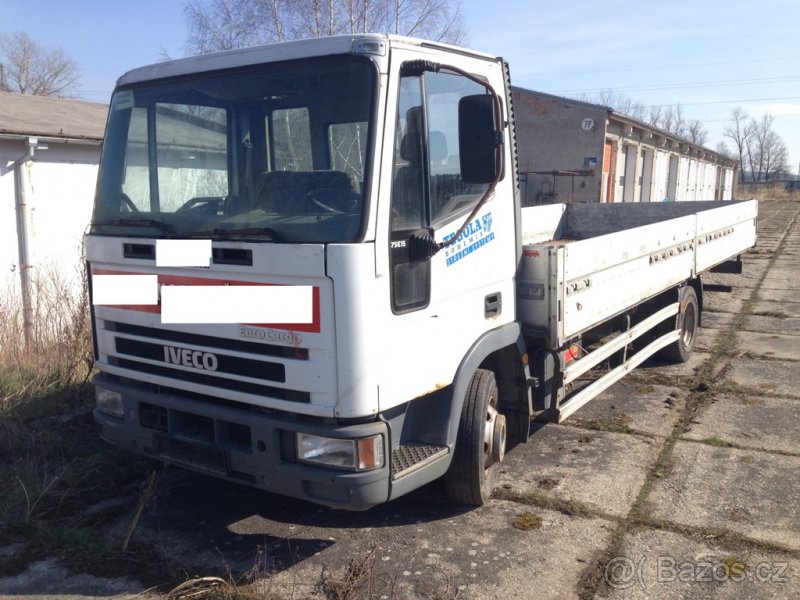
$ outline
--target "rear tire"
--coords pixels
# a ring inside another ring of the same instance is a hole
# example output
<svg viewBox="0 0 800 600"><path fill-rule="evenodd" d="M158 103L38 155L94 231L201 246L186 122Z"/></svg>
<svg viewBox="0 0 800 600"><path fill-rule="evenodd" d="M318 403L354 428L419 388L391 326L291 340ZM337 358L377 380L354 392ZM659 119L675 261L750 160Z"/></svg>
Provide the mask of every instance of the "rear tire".
<svg viewBox="0 0 800 600"><path fill-rule="evenodd" d="M696 293L692 286L687 286L682 289L680 296L680 306L677 318L677 328L680 332L680 337L677 341L661 350L659 355L666 360L677 363L687 362L691 357L696 341L696 337L699 325L699 317L700 311Z"/></svg>
<svg viewBox="0 0 800 600"><path fill-rule="evenodd" d="M506 442L506 430L505 417L497 412L498 402L497 387L494 372L478 368L473 376L465 396L453 458L449 470L444 477L445 490L449 499L456 503L473 506L481 506L489 499L494 488L497 464L503 460Z"/></svg>

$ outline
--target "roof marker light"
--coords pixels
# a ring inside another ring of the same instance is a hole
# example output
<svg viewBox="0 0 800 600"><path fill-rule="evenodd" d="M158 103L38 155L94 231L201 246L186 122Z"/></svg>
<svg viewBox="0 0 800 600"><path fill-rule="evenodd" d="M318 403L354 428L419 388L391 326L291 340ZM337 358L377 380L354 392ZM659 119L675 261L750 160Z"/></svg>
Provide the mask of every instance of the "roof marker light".
<svg viewBox="0 0 800 600"><path fill-rule="evenodd" d="M355 41L353 49L353 54L366 54L380 56L385 56L387 48L385 40L362 40L364 39Z"/></svg>

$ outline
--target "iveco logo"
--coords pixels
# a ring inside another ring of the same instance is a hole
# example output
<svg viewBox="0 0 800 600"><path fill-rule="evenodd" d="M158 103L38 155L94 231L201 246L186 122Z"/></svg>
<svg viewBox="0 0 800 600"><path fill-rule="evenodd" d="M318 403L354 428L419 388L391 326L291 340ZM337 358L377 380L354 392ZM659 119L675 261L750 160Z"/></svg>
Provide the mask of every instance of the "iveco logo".
<svg viewBox="0 0 800 600"><path fill-rule="evenodd" d="M218 367L218 360L215 355L207 352L195 351L188 349L168 346L164 346L164 360L166 363L180 365L210 371L216 371Z"/></svg>

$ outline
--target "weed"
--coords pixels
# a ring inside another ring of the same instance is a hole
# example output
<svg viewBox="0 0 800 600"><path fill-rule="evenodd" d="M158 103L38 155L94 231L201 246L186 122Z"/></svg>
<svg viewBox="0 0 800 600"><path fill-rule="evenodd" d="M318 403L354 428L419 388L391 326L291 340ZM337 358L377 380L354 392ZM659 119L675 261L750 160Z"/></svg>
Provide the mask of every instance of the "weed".
<svg viewBox="0 0 800 600"><path fill-rule="evenodd" d="M781 311L767 310L761 311L755 311L750 314L757 316L772 317L780 319L786 319L790 316Z"/></svg>
<svg viewBox="0 0 800 600"><path fill-rule="evenodd" d="M541 528L542 520L539 516L529 512L525 512L518 515L513 519L512 524L514 528L525 531Z"/></svg>
<svg viewBox="0 0 800 600"><path fill-rule="evenodd" d="M732 447L733 445L732 443L725 440L717 436L713 436L703 440L703 442L709 445L717 447Z"/></svg>
<svg viewBox="0 0 800 600"><path fill-rule="evenodd" d="M736 577L740 577L746 573L748 569L748 565L737 557L729 556L730 557L725 557L721 560L726 577L731 578Z"/></svg>
<svg viewBox="0 0 800 600"><path fill-rule="evenodd" d="M610 515L578 501L557 498L539 491L528 493L522 493L506 488L496 488L493 494L494 498L556 511L566 515L587 518L602 518L612 520L617 520L614 516Z"/></svg>
<svg viewBox="0 0 800 600"><path fill-rule="evenodd" d="M344 575L340 578L335 578L330 575L326 576L327 570L323 570L322 592L331 600L347 600L354 597L364 584L371 581L373 575L375 558L375 547L366 556L358 560L351 560Z"/></svg>
<svg viewBox="0 0 800 600"><path fill-rule="evenodd" d="M545 490L551 490L558 486L560 482L556 479L551 477L544 477L538 481L538 488Z"/></svg>
<svg viewBox="0 0 800 600"><path fill-rule="evenodd" d="M576 424L587 429L601 431L619 433L631 433L632 431L628 424L631 420L627 415L621 414L609 419L585 420L576 421Z"/></svg>

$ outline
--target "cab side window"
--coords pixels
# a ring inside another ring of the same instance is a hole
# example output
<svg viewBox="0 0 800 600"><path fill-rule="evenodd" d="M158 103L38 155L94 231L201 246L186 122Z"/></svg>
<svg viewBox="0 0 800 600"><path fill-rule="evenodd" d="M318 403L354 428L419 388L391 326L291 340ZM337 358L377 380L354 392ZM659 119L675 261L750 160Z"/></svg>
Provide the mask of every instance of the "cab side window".
<svg viewBox="0 0 800 600"><path fill-rule="evenodd" d="M424 308L430 302L430 260L411 260L409 253L409 237L423 229L437 228L469 213L487 188L486 184L467 184L462 180L460 170L458 119L459 101L465 96L486 93L486 88L458 74L441 71L403 77L400 83L394 147L393 182L390 227L390 255L392 298L392 308L397 313Z"/></svg>
<svg viewBox="0 0 800 600"><path fill-rule="evenodd" d="M437 226L469 212L487 189L487 184L468 184L462 181L460 170L458 119L459 101L465 96L486 93L485 88L462 76L442 71L438 73L429 73L425 75L425 88L428 134L428 160L431 214L431 224Z"/></svg>

